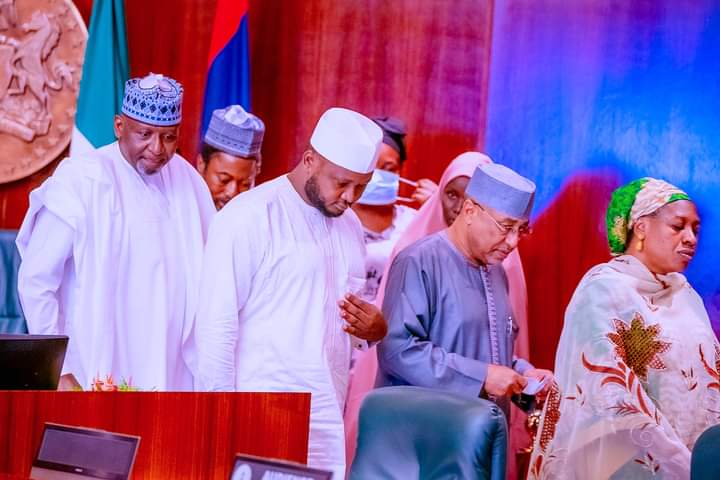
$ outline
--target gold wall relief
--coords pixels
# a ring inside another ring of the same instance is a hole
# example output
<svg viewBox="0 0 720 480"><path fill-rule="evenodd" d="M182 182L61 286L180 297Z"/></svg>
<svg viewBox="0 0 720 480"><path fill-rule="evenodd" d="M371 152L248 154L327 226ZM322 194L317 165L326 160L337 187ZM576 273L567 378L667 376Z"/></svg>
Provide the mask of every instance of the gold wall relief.
<svg viewBox="0 0 720 480"><path fill-rule="evenodd" d="M84 53L88 35L83 19L71 0L0 0L0 183L10 182L32 174L51 162L63 152L71 140Z"/></svg>

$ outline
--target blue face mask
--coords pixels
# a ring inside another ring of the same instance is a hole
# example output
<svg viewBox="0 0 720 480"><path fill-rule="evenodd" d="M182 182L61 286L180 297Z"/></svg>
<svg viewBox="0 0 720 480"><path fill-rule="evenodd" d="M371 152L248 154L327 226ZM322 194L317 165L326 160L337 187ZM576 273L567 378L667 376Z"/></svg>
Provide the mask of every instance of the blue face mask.
<svg viewBox="0 0 720 480"><path fill-rule="evenodd" d="M398 196L400 177L396 174L385 170L375 169L371 179L357 203L367 205L390 205L396 203Z"/></svg>

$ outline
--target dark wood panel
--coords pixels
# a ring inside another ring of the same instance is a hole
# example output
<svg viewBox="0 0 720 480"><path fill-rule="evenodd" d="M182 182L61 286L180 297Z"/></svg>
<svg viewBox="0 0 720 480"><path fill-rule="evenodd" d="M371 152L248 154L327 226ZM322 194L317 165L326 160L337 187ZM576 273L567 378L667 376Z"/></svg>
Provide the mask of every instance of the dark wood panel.
<svg viewBox="0 0 720 480"><path fill-rule="evenodd" d="M141 440L134 472L134 479L172 478L177 479L227 479L236 452L306 463L309 425L310 394L297 393L191 393L149 392L22 392L0 391L0 472L15 475L27 475L40 441L44 421L101 429L140 436Z"/></svg>

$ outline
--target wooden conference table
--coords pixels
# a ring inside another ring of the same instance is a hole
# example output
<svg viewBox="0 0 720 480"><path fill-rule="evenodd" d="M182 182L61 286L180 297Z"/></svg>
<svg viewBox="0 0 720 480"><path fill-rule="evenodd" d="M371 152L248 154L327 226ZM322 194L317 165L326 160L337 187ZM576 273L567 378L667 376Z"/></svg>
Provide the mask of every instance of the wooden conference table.
<svg viewBox="0 0 720 480"><path fill-rule="evenodd" d="M134 479L228 479L235 453L240 453L306 463L309 426L310 393L242 393L101 392L0 391L0 475L7 479L27 478L41 439L44 423L49 422L107 430L141 437L133 474Z"/></svg>

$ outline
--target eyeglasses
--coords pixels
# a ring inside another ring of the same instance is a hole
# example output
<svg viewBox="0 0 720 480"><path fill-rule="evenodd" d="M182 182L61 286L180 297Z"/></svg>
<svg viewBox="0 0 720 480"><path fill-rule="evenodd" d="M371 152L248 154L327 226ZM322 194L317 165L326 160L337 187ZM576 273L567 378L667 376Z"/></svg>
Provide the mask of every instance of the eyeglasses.
<svg viewBox="0 0 720 480"><path fill-rule="evenodd" d="M506 237L514 233L520 238L526 237L532 233L532 229L527 224L523 224L518 226L509 226L500 224L483 206L478 203L473 201L474 204L479 208L488 216L503 235L505 237Z"/></svg>

